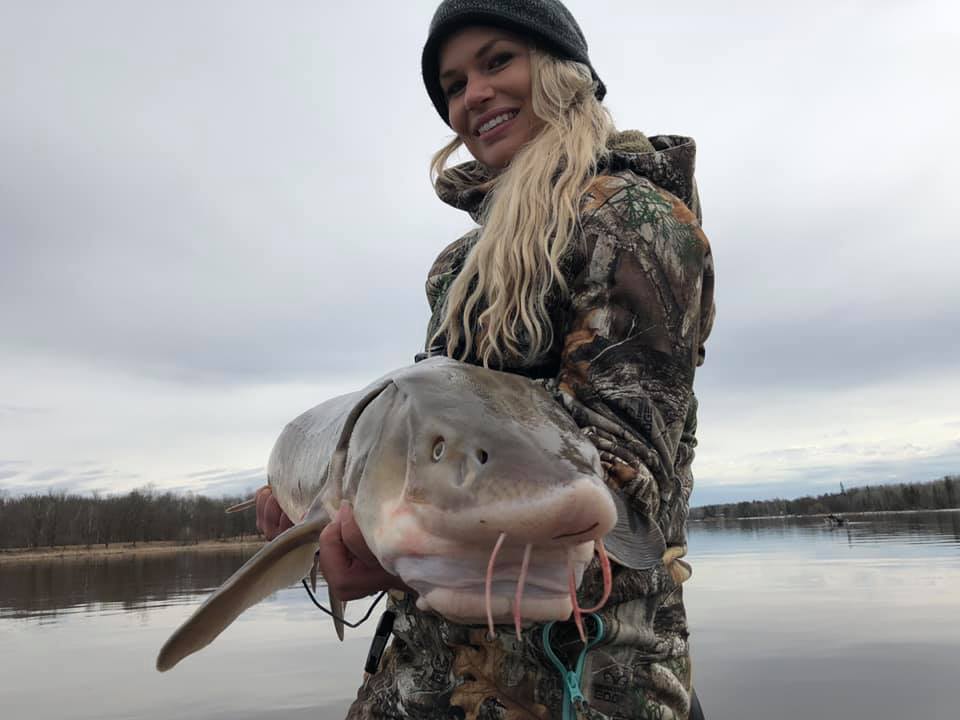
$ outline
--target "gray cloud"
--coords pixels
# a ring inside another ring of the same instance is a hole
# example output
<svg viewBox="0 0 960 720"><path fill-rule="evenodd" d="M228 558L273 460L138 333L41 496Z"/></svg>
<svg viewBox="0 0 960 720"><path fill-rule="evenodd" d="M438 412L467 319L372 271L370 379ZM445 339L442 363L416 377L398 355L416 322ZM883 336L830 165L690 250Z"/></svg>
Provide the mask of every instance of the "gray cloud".
<svg viewBox="0 0 960 720"><path fill-rule="evenodd" d="M62 477L68 474L67 470L63 468L50 468L31 474L29 479L38 483L44 483L50 480Z"/></svg>
<svg viewBox="0 0 960 720"><path fill-rule="evenodd" d="M171 487L169 489L175 492L192 492L209 496L247 494L266 483L266 467L259 467L242 470L217 470L204 474L202 478L190 483ZM187 477L197 478L196 474Z"/></svg>
<svg viewBox="0 0 960 720"><path fill-rule="evenodd" d="M72 473L75 478L85 478L89 479L107 477L113 474L111 471L103 468L95 468L93 469Z"/></svg>
<svg viewBox="0 0 960 720"><path fill-rule="evenodd" d="M28 464L23 461L17 460L0 460L0 480L6 480L17 477L24 471L24 467Z"/></svg>
<svg viewBox="0 0 960 720"><path fill-rule="evenodd" d="M214 469L205 470L187 474L186 477L191 479L196 478L203 478L213 476L217 476L230 471L226 468L216 468Z"/></svg>
<svg viewBox="0 0 960 720"><path fill-rule="evenodd" d="M150 375L203 383L316 378L350 370L374 373L409 361L420 345L427 313L421 284L434 253L471 223L443 211L425 184L426 159L444 136L413 70L379 83L373 98L362 79L385 72L380 63L360 58L347 77L331 71L340 49L294 29L352 22L360 9L298 6L299 21L289 24L250 8L228 19L209 5L184 26L177 8L142 10L102 1L103 15L65 8L72 21L54 25L42 11L18 7L20 31L6 37L21 59L9 110L0 121L5 163L1 170L0 231L11 240L1 271L5 344L14 349L61 353ZM884 47L905 5L893 3L865 18L840 13L829 33L817 26L819 63L782 54L808 30L806 18L747 6L718 13L709 3L685 13L684 23L728 26L754 52L779 49L771 66L735 55L719 69L707 37L689 47L686 61L707 79L701 94L670 95L664 105L701 135L701 187L717 258L719 319L709 350L712 377L723 384L840 384L889 378L944 365L960 343L960 333L945 333L960 294L948 271L960 256L942 237L958 235L955 217L929 196L945 196L953 181L943 174L943 138L917 135L908 147L891 141L887 124L862 124L866 104L881 102L888 113L870 115L920 125L948 100L917 87L941 56L926 42ZM587 7L571 3L598 40L593 42L611 88L636 86L614 52L622 27ZM418 48L433 3L424 1L370 33L393 46ZM799 118L828 111L837 128L858 128L859 135L837 139L797 127ZM647 115L645 99L611 91L611 102L629 126L635 103ZM856 26L862 46L887 52L850 57L845 26ZM637 28L654 44L670 24L668 13ZM262 54L250 54L243 38L255 31ZM703 104L730 109L695 121ZM377 109L392 101L387 134ZM765 123L743 125L760 111ZM221 52L208 53L212 35ZM871 84L883 78L883 95Z"/></svg>
<svg viewBox="0 0 960 720"><path fill-rule="evenodd" d="M6 415L11 416L33 415L46 413L50 412L50 408L10 405L0 405L0 416Z"/></svg>
<svg viewBox="0 0 960 720"><path fill-rule="evenodd" d="M41 482L23 478L17 480L15 475L10 479L5 479L2 490L13 496L39 494L45 494L49 492L88 495L96 494L107 495L126 492L142 485L135 483L140 476L136 473L109 473L102 476L93 477L71 474L66 472L54 478Z"/></svg>
<svg viewBox="0 0 960 720"><path fill-rule="evenodd" d="M841 483L847 488L895 483L925 482L960 473L960 441L946 451L923 457L914 457L907 460L867 460L841 465L832 464L798 463L794 467L789 466L791 452L781 453L787 464L772 480L738 484L720 484L707 475L698 478L691 501L693 506L776 498L790 499L802 496L839 492Z"/></svg>
<svg viewBox="0 0 960 720"><path fill-rule="evenodd" d="M242 482L262 479L265 480L266 476L266 468L262 466L258 467L238 470L222 469L206 473L198 482L204 487L223 482ZM195 474L187 477L197 477Z"/></svg>
<svg viewBox="0 0 960 720"><path fill-rule="evenodd" d="M0 352L28 368L35 357L141 383L145 417L158 411L149 394L171 394L173 385L239 390L376 375L409 362L422 343L427 314L422 282L436 252L472 225L466 215L440 205L427 184L426 163L450 134L427 102L419 77L418 54L435 0L379 5L373 22L367 5L292 2L283 10L213 2L191 6L95 1L49 9L17 3L0 29L0 42L17 61L4 68L5 103L0 119L0 327ZM943 91L960 56L942 29L959 14L935 0L856 5L817 0L800 7L754 1L723 6L703 0L650 13L633 2L569 1L591 41L592 58L611 91L607 100L620 126L694 135L700 149L698 170L707 230L716 256L718 319L697 384L703 396L735 397L744 407L763 408L770 392L832 391L859 385L907 386L929 373L957 378L960 229L954 208L960 184L947 159L960 155L958 96ZM146 448L126 464L152 478L186 477L185 485L240 488L257 473L220 468L182 475L164 470L163 441L141 440ZM65 458L30 457L42 469L31 482L109 488L129 482L97 461L85 471ZM3 391L0 436L50 408ZM0 462L0 479L30 488L27 470ZM814 449L806 457L812 483L821 479ZM42 387L46 377L27 370L23 387ZM364 27L363 41L327 29ZM102 418L111 411L106 403L88 412ZM369 47L391 49L388 62Z"/></svg>
<svg viewBox="0 0 960 720"><path fill-rule="evenodd" d="M151 483L143 484L141 475L137 473L107 472L96 475L73 473L65 469L48 470L38 474L41 478L25 477L20 473L9 471L0 471L0 480L4 481L0 491L15 497L22 495L54 493L74 493L83 495L124 493L134 489L149 489L158 492L191 493L216 497L227 495L252 495L253 490L267 482L264 468L241 471L222 473L213 480L156 486Z"/></svg>
<svg viewBox="0 0 960 720"><path fill-rule="evenodd" d="M758 386L834 388L902 379L912 374L954 370L960 353L960 333L952 330L956 320L954 308L960 306L959 296L956 301L931 306L924 310L917 308L909 314L896 307L886 308L881 304L869 311L842 311L766 324L734 318L707 343L708 363L701 372L710 382L729 387Z"/></svg>

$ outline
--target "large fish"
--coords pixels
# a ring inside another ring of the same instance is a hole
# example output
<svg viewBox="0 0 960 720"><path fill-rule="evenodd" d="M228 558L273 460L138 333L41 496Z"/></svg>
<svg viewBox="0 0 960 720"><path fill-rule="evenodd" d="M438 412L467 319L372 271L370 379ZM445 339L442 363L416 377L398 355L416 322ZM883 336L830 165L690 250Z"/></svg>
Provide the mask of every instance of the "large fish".
<svg viewBox="0 0 960 720"><path fill-rule="evenodd" d="M513 622L519 634L522 623L576 618L594 608L580 608L575 591L596 549L604 569L604 603L611 587L610 570L603 539L615 560L634 568L659 563L665 546L657 530L626 510L626 504L606 487L598 452L559 404L539 385L524 377L437 357L391 373L360 391L326 401L290 422L277 440L268 464L268 481L282 509L298 523L270 542L233 575L170 637L158 655L157 668L163 672L210 643L242 612L274 592L307 576L313 571L319 535L343 501L352 501L355 518L369 547L386 570L397 575L418 592L418 607L464 623ZM343 604L331 594L333 610L342 615Z"/></svg>

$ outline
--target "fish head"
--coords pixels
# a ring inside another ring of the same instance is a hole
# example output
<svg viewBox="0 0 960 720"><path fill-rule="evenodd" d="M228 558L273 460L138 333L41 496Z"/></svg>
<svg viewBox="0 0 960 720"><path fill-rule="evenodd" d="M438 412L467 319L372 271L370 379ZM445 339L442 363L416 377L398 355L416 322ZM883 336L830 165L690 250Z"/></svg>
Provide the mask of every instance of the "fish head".
<svg viewBox="0 0 960 720"><path fill-rule="evenodd" d="M617 511L607 486L597 450L558 403L542 387L524 377L447 360L423 362L398 378L371 407L370 422L379 424L375 450L356 453L364 457L363 479L357 483L354 510L369 545L384 567L420 593L419 604L452 619L468 622L482 621L487 613L486 584L492 583L494 617L503 620L511 616L519 577L524 574L521 615L532 622L566 618L571 614L570 574L578 585L595 545L617 522ZM496 545L496 563L491 560Z"/></svg>

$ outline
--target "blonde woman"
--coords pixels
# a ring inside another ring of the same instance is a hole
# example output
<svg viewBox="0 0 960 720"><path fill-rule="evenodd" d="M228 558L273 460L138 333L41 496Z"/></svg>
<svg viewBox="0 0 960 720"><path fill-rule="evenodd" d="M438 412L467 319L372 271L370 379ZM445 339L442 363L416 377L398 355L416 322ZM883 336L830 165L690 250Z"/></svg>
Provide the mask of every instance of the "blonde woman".
<svg viewBox="0 0 960 720"><path fill-rule="evenodd" d="M590 63L584 36L572 15L556 0L445 0L435 13L422 57L424 82L431 100L456 137L434 157L435 186L442 201L468 212L479 226L441 252L428 275L427 293L432 311L425 354L440 354L540 379L598 447L610 486L644 525L660 529L667 545L660 565L643 571L615 565L612 596L600 613L606 628L605 638L588 652L580 686L588 705L579 709L581 718L691 718L692 678L681 586L691 573L683 559L697 413L693 381L713 319L713 268L709 245L701 229L693 172L695 145L689 138L616 131L602 100L607 90ZM548 658L539 632L517 635L507 629L490 639L483 628L459 625L417 609L412 593L393 593L394 638L377 672L365 680L348 718L561 718L565 680ZM346 507L321 536L321 570L342 599L350 599L400 583L376 564ZM572 622L556 631L557 655L571 668L583 646ZM585 572L580 597L599 598L600 569L593 565ZM449 157L464 146L475 161L447 168ZM271 505L264 494L258 508L262 520Z"/></svg>

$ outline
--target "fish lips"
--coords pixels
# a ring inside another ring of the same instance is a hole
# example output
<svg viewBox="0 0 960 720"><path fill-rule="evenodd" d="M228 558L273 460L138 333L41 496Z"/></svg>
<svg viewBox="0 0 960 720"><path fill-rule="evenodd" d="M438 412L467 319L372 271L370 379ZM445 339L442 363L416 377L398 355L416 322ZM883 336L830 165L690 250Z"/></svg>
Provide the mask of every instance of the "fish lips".
<svg viewBox="0 0 960 720"><path fill-rule="evenodd" d="M417 608L422 611L434 611L453 622L465 624L484 624L487 620L485 598L482 592L478 593L440 587L431 589L417 598ZM553 620L563 621L569 618L573 609L569 594L557 595L529 596L525 594L521 603L520 614L524 625L531 623L547 622ZM512 598L507 595L494 595L491 600L491 617L495 623L512 623Z"/></svg>
<svg viewBox="0 0 960 720"><path fill-rule="evenodd" d="M452 553L447 552L433 556L406 556L396 558L392 566L402 579L419 593L418 606L421 610L432 610L455 622L476 623L486 622L485 577L490 548L471 547ZM573 546L552 545L532 547L529 572L524 583L520 614L524 621L539 622L568 619L572 610L568 581L568 558L572 560L575 576L575 584L579 586L585 568L593 557L594 541L586 541ZM520 573L524 546L503 546L498 556L492 579L491 611L495 622L508 622L513 616L513 601Z"/></svg>
<svg viewBox="0 0 960 720"><path fill-rule="evenodd" d="M465 546L492 544L503 533L512 545L547 545L557 543L567 547L599 539L606 535L617 524L617 509L605 485L592 476L586 476L556 488L545 490L537 497L499 499L494 502L472 504L453 511L421 501L406 503L409 510L423 530L434 537L447 539Z"/></svg>

